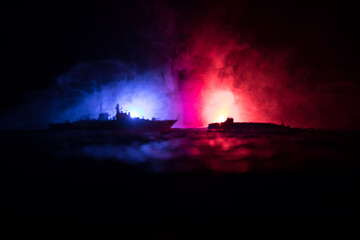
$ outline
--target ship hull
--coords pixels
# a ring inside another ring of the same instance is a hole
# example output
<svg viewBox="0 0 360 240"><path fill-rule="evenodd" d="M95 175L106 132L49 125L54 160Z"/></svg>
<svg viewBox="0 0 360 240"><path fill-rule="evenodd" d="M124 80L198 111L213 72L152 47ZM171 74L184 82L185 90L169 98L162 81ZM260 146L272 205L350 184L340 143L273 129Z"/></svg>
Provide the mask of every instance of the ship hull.
<svg viewBox="0 0 360 240"><path fill-rule="evenodd" d="M161 121L157 120L133 119L128 119L124 120L111 120L105 121L91 120L87 120L70 123L50 124L49 128L53 130L94 130L92 131L101 130L107 130L136 131L161 131L168 130L174 125L177 120L165 120Z"/></svg>
<svg viewBox="0 0 360 240"><path fill-rule="evenodd" d="M292 128L288 126L279 125L270 123L258 123L250 122L232 123L228 123L225 122L221 123L210 123L208 126L208 130L222 131L226 131L247 132L274 132L283 133L304 131L304 129L296 128Z"/></svg>

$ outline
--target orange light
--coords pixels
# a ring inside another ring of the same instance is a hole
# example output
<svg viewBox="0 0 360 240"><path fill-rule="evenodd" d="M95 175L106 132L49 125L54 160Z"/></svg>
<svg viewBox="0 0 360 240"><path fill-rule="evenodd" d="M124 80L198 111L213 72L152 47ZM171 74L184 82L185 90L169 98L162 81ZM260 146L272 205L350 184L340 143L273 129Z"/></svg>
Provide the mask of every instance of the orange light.
<svg viewBox="0 0 360 240"><path fill-rule="evenodd" d="M220 115L217 120L217 122L219 122L220 123L225 121L225 116L224 115Z"/></svg>
<svg viewBox="0 0 360 240"><path fill-rule="evenodd" d="M235 98L233 94L230 90L217 90L215 91L210 91L203 95L204 97L204 103L205 103L203 111L203 117L206 124L217 122L224 122L228 117L232 117L236 120L238 120L239 112L238 106L236 105Z"/></svg>

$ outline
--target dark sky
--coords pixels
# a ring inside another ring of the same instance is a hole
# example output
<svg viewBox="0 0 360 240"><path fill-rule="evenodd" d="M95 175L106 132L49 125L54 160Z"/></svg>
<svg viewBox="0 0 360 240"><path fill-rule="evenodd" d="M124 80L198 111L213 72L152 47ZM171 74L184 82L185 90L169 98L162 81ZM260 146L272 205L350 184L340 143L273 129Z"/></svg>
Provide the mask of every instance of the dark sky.
<svg viewBox="0 0 360 240"><path fill-rule="evenodd" d="M27 92L47 89L56 86L56 76L67 71L78 62L106 59L117 59L135 67L140 71L155 67L168 61L169 52L188 38L189 29L218 10L222 14L214 14L214 22L219 21L224 26L231 26L233 30L239 32L244 42L248 42L256 48L271 52L280 49L291 49L292 56L289 68L298 69L300 65L306 68L313 81L341 81L323 77L329 75L340 78L345 77L355 90L359 89L359 46L358 25L359 19L358 8L349 1L253 1L110 1L79 1L68 5L61 1L52 1L48 3L17 3L5 4L1 9L1 112L22 103ZM173 25L166 25L171 17ZM360 110L353 104L354 112ZM174 29L164 29L165 25Z"/></svg>

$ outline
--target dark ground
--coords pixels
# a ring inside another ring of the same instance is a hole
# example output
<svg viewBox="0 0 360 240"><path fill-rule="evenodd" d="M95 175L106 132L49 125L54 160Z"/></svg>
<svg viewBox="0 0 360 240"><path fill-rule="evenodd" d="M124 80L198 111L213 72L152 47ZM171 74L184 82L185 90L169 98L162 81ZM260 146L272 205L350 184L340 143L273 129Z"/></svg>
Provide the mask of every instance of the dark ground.
<svg viewBox="0 0 360 240"><path fill-rule="evenodd" d="M1 133L1 206L2 216L7 223L118 223L140 225L213 224L271 219L275 216L281 216L292 219L310 220L315 218L340 220L350 216L359 216L359 153L360 133L347 131L317 131L311 130L300 133L288 134L250 133L244 134L208 132L203 129L175 129L168 132L125 135L114 133L94 132L90 133L84 132L9 131Z"/></svg>

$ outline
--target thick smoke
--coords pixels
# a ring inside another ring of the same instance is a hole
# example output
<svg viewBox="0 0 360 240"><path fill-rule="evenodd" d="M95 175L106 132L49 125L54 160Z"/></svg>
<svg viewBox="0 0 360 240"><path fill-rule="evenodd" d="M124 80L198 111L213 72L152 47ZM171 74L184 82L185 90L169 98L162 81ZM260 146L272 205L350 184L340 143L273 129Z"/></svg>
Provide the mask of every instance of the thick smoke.
<svg viewBox="0 0 360 240"><path fill-rule="evenodd" d="M326 61L317 63L313 65L299 61L302 56L298 50L296 44L273 45L269 44L259 44L255 36L250 38L239 30L239 24L232 21L234 16L241 20L241 13L246 11L247 3L236 5L210 5L200 18L196 16L192 18L178 30L186 36L182 42L174 49L171 60L172 72L179 82L182 104L182 115L181 123L185 126L205 126L210 122L215 122L223 117L232 116L236 121L259 122L271 122L279 124L285 122L293 126L302 127L327 128L355 128L360 115L353 110L357 108L354 102L359 100L358 87L341 69L330 67ZM314 48L313 56L320 55ZM299 39L307 37L299 35Z"/></svg>
<svg viewBox="0 0 360 240"><path fill-rule="evenodd" d="M7 122L11 123L10 127L46 127L49 122L74 121L85 117L96 118L101 110L114 114L114 107L118 103L126 110L137 109L144 118L179 119L174 127L204 127L210 122L220 121L227 117L233 117L236 121L286 123L298 127L331 128L357 128L360 117L357 107L359 100L359 85L356 81L356 75L349 74L347 70L330 63L325 57L312 60L305 57L302 51L312 52L310 56L321 56L325 50L317 50L317 46L326 45L326 40L314 40L314 46L308 43L313 30L304 30L304 33L291 32L285 24L282 28L283 32L292 34L292 38L282 41L287 35L266 28L257 26L255 18L261 16L261 8L254 7L249 1L199 1L191 5L176 1L168 3L164 1L157 1L151 4L141 1L132 6L137 12L137 16L128 16L129 24L124 27L124 43L129 44L119 49L129 48L125 56L132 61L108 60L94 60L77 63L67 71L57 77L57 85L47 91L28 94L29 101L23 107L8 114ZM275 15L273 24L279 24L283 19L277 20ZM270 29L277 30L269 23Z"/></svg>
<svg viewBox="0 0 360 240"><path fill-rule="evenodd" d="M149 119L153 118L162 119L172 118L179 114L170 107L175 94L168 80L169 76L166 67L150 70L144 73L137 73L131 70L122 63L114 61L101 61L93 63L84 63L76 65L72 70L58 78L59 85L68 92L74 92L78 101L71 101L68 103L77 103L72 106L68 106L66 110L57 116L58 120L61 121L65 118L69 120L74 120L85 117L96 118L100 111L108 112L111 115L115 115L115 107L117 103L122 107L124 111L130 111L136 109L142 117Z"/></svg>
<svg viewBox="0 0 360 240"><path fill-rule="evenodd" d="M117 103L121 106L123 111L137 111L140 117L147 119L155 118L160 120L165 119L177 119L179 115L177 108L174 108L178 93L174 87L173 81L169 72L168 67L164 66L141 73L118 61L97 61L77 64L66 73L59 76L57 80L58 86L43 92L33 92L27 97L28 102L8 115L5 120L6 124L6 128L23 128L27 129L40 128L47 128L48 124L89 118L96 119L101 111L108 112L111 116L115 116L115 107Z"/></svg>

